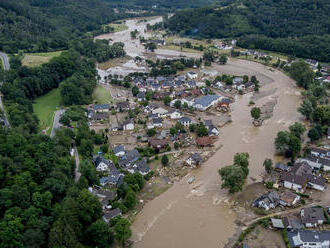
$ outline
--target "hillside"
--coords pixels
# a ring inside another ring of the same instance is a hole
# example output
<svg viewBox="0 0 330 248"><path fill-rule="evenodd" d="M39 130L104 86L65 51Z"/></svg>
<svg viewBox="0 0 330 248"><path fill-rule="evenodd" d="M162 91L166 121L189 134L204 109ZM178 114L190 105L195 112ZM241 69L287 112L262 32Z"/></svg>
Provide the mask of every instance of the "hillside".
<svg viewBox="0 0 330 248"><path fill-rule="evenodd" d="M312 0L246 0L241 2L234 1L226 6L217 8L209 7L205 7L194 10L179 11L166 23L166 27L170 30L184 35L205 38L247 37L238 42L241 45L248 48L255 48L268 49L283 52L290 53L294 55L306 57L311 55L318 60L330 61L330 49L329 44L330 36L330 18L329 14L330 2L327 0L321 0L316 2ZM322 52L317 50L319 46L323 47ZM307 44L313 39L313 45ZM323 44L326 40L328 44ZM307 46L308 50L303 48Z"/></svg>
<svg viewBox="0 0 330 248"><path fill-rule="evenodd" d="M49 51L53 49L66 49L68 40L78 37L89 31L96 31L101 29L101 24L108 23L121 16L114 14L113 10L108 4L101 0L81 0L77 1L73 0L63 0L59 1L51 0L23 0L19 1L3 0L0 3L0 49L9 52L13 52L24 49L25 51L36 52Z"/></svg>

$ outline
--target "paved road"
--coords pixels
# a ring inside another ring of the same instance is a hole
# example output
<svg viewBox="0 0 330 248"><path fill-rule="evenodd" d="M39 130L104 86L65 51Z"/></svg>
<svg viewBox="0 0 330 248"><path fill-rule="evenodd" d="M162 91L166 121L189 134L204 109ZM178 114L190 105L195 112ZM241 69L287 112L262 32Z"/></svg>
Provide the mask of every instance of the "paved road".
<svg viewBox="0 0 330 248"><path fill-rule="evenodd" d="M0 52L0 58L2 61L4 71L5 70L9 70L10 68L9 60L7 55L4 53ZM2 110L4 114L4 118L3 119L4 125L10 127L10 125L7 117L5 111L2 99L1 92L0 95L0 110ZM0 85L2 85L2 82L0 82Z"/></svg>
<svg viewBox="0 0 330 248"><path fill-rule="evenodd" d="M62 115L64 114L65 110L66 109L61 109L56 111L55 110L53 124L50 137L54 137L55 135L55 131L56 129L61 127L62 126L59 121Z"/></svg>
<svg viewBox="0 0 330 248"><path fill-rule="evenodd" d="M76 183L79 179L81 175L80 171L79 173L79 168L80 162L79 155L76 147L74 147L74 153L76 165L75 170L75 181Z"/></svg>
<svg viewBox="0 0 330 248"><path fill-rule="evenodd" d="M1 58L4 69L5 70L9 70L10 68L9 60L7 55L4 53L0 52L0 58Z"/></svg>

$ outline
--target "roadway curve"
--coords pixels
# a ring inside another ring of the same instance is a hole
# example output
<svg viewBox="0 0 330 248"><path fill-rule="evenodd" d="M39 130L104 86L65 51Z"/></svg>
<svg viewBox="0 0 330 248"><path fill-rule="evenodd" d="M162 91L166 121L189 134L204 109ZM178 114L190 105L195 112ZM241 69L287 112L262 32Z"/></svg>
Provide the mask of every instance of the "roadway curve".
<svg viewBox="0 0 330 248"><path fill-rule="evenodd" d="M8 57L5 53L1 52L0 53L0 58L1 58L4 69L4 70L8 70L10 69L10 65Z"/></svg>
<svg viewBox="0 0 330 248"><path fill-rule="evenodd" d="M2 61L3 67L4 70L8 70L10 69L10 65L8 57L5 53L0 52L0 57ZM2 99L3 96L2 96L0 92L0 108L4 113L4 124L5 126L9 126L10 128L10 125L7 117L5 111ZM2 85L2 82L0 82L0 85Z"/></svg>

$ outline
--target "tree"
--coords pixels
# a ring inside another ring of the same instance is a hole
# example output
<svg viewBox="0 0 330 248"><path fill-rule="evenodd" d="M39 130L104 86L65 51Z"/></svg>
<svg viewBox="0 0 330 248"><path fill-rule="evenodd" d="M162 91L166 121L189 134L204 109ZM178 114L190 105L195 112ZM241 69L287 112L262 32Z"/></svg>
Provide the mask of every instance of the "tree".
<svg viewBox="0 0 330 248"><path fill-rule="evenodd" d="M137 86L133 86L132 89L132 95L135 96L139 93L139 88Z"/></svg>
<svg viewBox="0 0 330 248"><path fill-rule="evenodd" d="M115 235L115 239L123 245L126 240L131 236L130 224L128 220L123 218L120 218L114 225L113 230L114 228Z"/></svg>
<svg viewBox="0 0 330 248"><path fill-rule="evenodd" d="M260 117L261 113L261 109L259 107L255 107L251 109L251 117L255 119L253 120L258 120Z"/></svg>
<svg viewBox="0 0 330 248"><path fill-rule="evenodd" d="M242 168L238 166L234 165L230 165L220 169L219 173L223 182L221 186L223 188L228 188L230 193L234 193L242 190L244 182L246 177L244 172Z"/></svg>
<svg viewBox="0 0 330 248"><path fill-rule="evenodd" d="M275 146L277 150L283 153L287 151L289 149L290 137L290 133L287 131L280 131L279 133L278 131L277 137L275 139Z"/></svg>
<svg viewBox="0 0 330 248"><path fill-rule="evenodd" d="M24 229L21 218L16 217L10 214L5 214L4 218L1 220L0 225L0 241L1 239L0 247L3 248L24 248L22 233Z"/></svg>
<svg viewBox="0 0 330 248"><path fill-rule="evenodd" d="M303 101L298 109L298 113L299 112L304 116L305 116L306 119L309 120L312 118L312 115L314 108L310 100L308 99L307 99L303 100Z"/></svg>
<svg viewBox="0 0 330 248"><path fill-rule="evenodd" d="M147 131L147 135L150 137L154 136L157 132L155 128L151 128L153 129L148 129Z"/></svg>
<svg viewBox="0 0 330 248"><path fill-rule="evenodd" d="M79 168L82 176L84 176L87 180L89 185L97 184L98 183L98 179L95 167L91 162L87 160L84 160L80 162Z"/></svg>
<svg viewBox="0 0 330 248"><path fill-rule="evenodd" d="M318 128L314 127L310 129L308 133L308 136L311 140L313 142L320 139L322 136L322 134Z"/></svg>
<svg viewBox="0 0 330 248"><path fill-rule="evenodd" d="M301 149L301 143L300 139L293 135L291 135L290 138L289 146L290 152L292 153L292 157L294 160L296 156L300 153Z"/></svg>
<svg viewBox="0 0 330 248"><path fill-rule="evenodd" d="M165 96L163 100L163 101L166 106L169 106L171 101L171 97L169 96Z"/></svg>
<svg viewBox="0 0 330 248"><path fill-rule="evenodd" d="M222 188L228 188L230 193L234 193L242 190L242 189L244 182L248 175L249 171L248 167L249 163L248 158L249 160L249 154L247 153L236 153L234 157L234 164L225 167L220 169L219 172L223 182L222 184Z"/></svg>
<svg viewBox="0 0 330 248"><path fill-rule="evenodd" d="M175 108L180 109L181 107L181 102L182 101L179 100L175 101L174 106Z"/></svg>
<svg viewBox="0 0 330 248"><path fill-rule="evenodd" d="M306 89L308 88L310 84L314 81L314 73L308 64L303 61L292 62L290 69L290 73L293 78L297 81L297 85Z"/></svg>
<svg viewBox="0 0 330 248"><path fill-rule="evenodd" d="M93 247L106 248L110 247L112 244L114 239L114 235L110 229L108 224L103 221L103 220L100 219L90 225L86 231L86 241L89 245Z"/></svg>
<svg viewBox="0 0 330 248"><path fill-rule="evenodd" d="M220 56L219 60L220 64L224 65L225 64L226 64L228 59L226 55L225 56L224 54Z"/></svg>
<svg viewBox="0 0 330 248"><path fill-rule="evenodd" d="M144 45L146 50L148 50L152 52L154 52L155 49L157 49L157 45L156 44L152 42L149 42Z"/></svg>
<svg viewBox="0 0 330 248"><path fill-rule="evenodd" d="M263 164L264 167L266 172L267 172L269 175L272 170L274 168L272 167L273 163L271 159L267 158L267 160L266 158Z"/></svg>
<svg viewBox="0 0 330 248"><path fill-rule="evenodd" d="M104 154L108 152L109 150L109 146L107 144L103 144L103 146L102 144L100 148L102 153Z"/></svg>
<svg viewBox="0 0 330 248"><path fill-rule="evenodd" d="M137 201L136 193L133 191L131 187L129 187L127 191L126 195L124 199L124 204L127 208L128 209L132 209L136 205Z"/></svg>
<svg viewBox="0 0 330 248"><path fill-rule="evenodd" d="M249 77L246 75L244 75L243 78L243 83L247 83L249 81Z"/></svg>
<svg viewBox="0 0 330 248"><path fill-rule="evenodd" d="M197 131L196 129L197 136L201 137L209 135L208 134L208 130L202 123L197 126Z"/></svg>
<svg viewBox="0 0 330 248"><path fill-rule="evenodd" d="M163 166L167 166L169 162L168 156L167 155L163 155L161 159L161 162Z"/></svg>
<svg viewBox="0 0 330 248"><path fill-rule="evenodd" d="M299 138L299 140L301 136L305 131L306 129L305 128L301 123L295 122L294 124L289 127L289 129L291 133L292 134Z"/></svg>

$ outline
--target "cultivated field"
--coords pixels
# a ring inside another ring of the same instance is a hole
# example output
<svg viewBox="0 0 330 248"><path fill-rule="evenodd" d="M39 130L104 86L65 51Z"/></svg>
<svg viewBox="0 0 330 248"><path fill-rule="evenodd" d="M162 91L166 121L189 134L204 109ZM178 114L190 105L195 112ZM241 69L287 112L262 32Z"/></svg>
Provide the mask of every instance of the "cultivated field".
<svg viewBox="0 0 330 248"><path fill-rule="evenodd" d="M61 51L55 51L57 52L39 53L24 54L24 56L22 60L22 64L29 67L33 67L41 65L50 61L51 58L58 56L63 52Z"/></svg>

